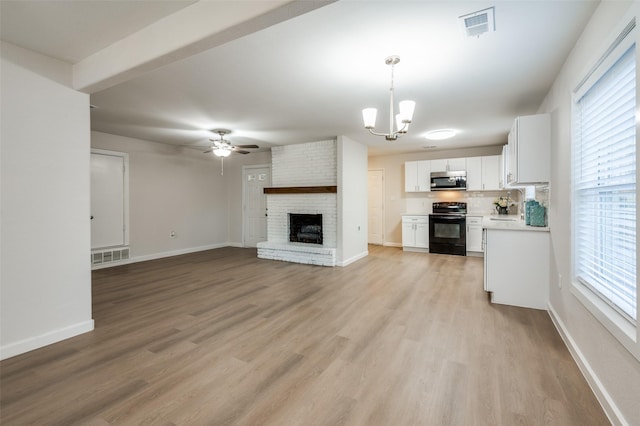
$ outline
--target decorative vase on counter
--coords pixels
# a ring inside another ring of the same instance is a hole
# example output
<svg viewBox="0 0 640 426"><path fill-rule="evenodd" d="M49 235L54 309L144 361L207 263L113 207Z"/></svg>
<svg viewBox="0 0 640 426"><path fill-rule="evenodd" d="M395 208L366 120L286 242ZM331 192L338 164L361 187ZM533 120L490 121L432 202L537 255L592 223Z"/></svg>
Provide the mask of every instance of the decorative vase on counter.
<svg viewBox="0 0 640 426"><path fill-rule="evenodd" d="M496 206L496 211L497 209L498 214L503 215L508 215L508 207L506 207Z"/></svg>

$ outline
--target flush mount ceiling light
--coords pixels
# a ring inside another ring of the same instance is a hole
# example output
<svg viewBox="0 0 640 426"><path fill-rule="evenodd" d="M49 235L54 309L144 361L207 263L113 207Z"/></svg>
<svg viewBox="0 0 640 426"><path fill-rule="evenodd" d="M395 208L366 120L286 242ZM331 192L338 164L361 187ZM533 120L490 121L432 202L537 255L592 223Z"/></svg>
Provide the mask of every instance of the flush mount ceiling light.
<svg viewBox="0 0 640 426"><path fill-rule="evenodd" d="M411 123L415 105L415 101L406 100L399 103L400 113L395 116L396 128L394 132L394 66L400 62L399 56L390 56L385 59L385 64L391 66L391 77L389 105L390 109L389 120L389 133L379 133L374 131L377 112L377 108L366 108L362 110L364 126L371 134L378 136L384 136L389 141L394 141L403 135L407 133L409 124Z"/></svg>
<svg viewBox="0 0 640 426"><path fill-rule="evenodd" d="M456 135L457 133L455 130L451 129L437 129L439 130L434 130L427 133L425 136L426 139L435 140L441 140L448 139Z"/></svg>

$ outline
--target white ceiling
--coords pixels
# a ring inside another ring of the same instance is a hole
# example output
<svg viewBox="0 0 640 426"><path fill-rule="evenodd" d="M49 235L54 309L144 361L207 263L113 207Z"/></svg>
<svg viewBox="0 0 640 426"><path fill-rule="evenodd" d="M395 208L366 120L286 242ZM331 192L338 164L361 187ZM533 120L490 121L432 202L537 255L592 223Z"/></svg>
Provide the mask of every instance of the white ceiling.
<svg viewBox="0 0 640 426"><path fill-rule="evenodd" d="M77 62L86 57L137 31L158 20L196 2L196 0L129 1L97 0L0 0L0 26L2 39L25 48L73 63Z"/></svg>
<svg viewBox="0 0 640 426"><path fill-rule="evenodd" d="M356 1L342 0L155 70L91 95L93 130L166 143L193 146L207 145L208 130L221 127L234 130L229 139L237 143L256 143L264 147L320 140L342 135L369 145L370 155L420 151L430 144L442 149L504 144L514 116L535 113L598 2L585 0L573 1L510 0L506 1L412 1L396 0ZM168 14L189 5L191 1L105 1L9 2L2 0L2 39L73 63ZM392 53L402 57L396 68L396 100L415 99L416 111L408 134L395 143L369 135L362 126L361 108L372 106L379 108L377 130L387 131L389 70L383 60ZM496 32L469 39L462 36L457 17L495 5ZM446 141L426 141L423 134L436 128L454 128L460 134ZM52 2L66 6L52 8Z"/></svg>

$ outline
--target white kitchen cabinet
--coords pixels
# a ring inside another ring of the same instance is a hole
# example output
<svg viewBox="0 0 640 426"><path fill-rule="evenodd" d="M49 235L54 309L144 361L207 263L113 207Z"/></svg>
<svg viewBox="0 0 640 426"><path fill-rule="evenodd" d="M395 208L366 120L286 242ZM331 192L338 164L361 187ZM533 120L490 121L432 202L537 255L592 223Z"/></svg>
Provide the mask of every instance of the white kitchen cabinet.
<svg viewBox="0 0 640 426"><path fill-rule="evenodd" d="M405 162L405 192L430 192L430 160L425 160L423 161L413 161Z"/></svg>
<svg viewBox="0 0 640 426"><path fill-rule="evenodd" d="M501 157L498 155L494 155L492 156L485 156L481 157L482 190L500 190L500 163Z"/></svg>
<svg viewBox="0 0 640 426"><path fill-rule="evenodd" d="M507 183L508 156L508 145L503 145L502 149L502 153L500 157L499 182L499 189L507 188L508 184Z"/></svg>
<svg viewBox="0 0 640 426"><path fill-rule="evenodd" d="M494 156L487 156L466 158L467 184L467 190L470 191L493 190L500 190L500 182L499 178L500 172L500 156L496 155Z"/></svg>
<svg viewBox="0 0 640 426"><path fill-rule="evenodd" d="M428 215L404 215L402 218L402 240L403 250L410 251L428 251L429 243L429 228Z"/></svg>
<svg viewBox="0 0 640 426"><path fill-rule="evenodd" d="M478 191L482 190L482 157L471 157L466 159L467 175L467 191Z"/></svg>
<svg viewBox="0 0 640 426"><path fill-rule="evenodd" d="M459 171L466 171L466 158L456 158L452 159L439 159L430 161L431 168L431 172Z"/></svg>
<svg viewBox="0 0 640 426"><path fill-rule="evenodd" d="M550 179L550 114L537 114L539 115L523 116L516 118L508 138L508 155L507 184L512 185L547 183Z"/></svg>
<svg viewBox="0 0 640 426"><path fill-rule="evenodd" d="M541 231L515 230L497 229L489 228L484 230L485 243L484 248L484 284L485 290L491 293L491 302L501 304L546 310L548 302L549 280L549 233Z"/></svg>
<svg viewBox="0 0 640 426"><path fill-rule="evenodd" d="M482 216L466 216L466 251L480 253L484 251L483 249L482 220L483 220Z"/></svg>

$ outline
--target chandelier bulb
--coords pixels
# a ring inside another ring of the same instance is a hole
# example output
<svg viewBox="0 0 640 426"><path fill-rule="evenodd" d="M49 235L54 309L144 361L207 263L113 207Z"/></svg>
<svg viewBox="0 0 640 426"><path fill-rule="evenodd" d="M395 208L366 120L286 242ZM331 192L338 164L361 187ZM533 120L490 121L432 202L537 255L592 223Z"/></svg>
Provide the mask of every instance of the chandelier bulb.
<svg viewBox="0 0 640 426"><path fill-rule="evenodd" d="M368 129L373 129L375 126L377 112L377 108L366 108L362 110L363 119L365 128Z"/></svg>

